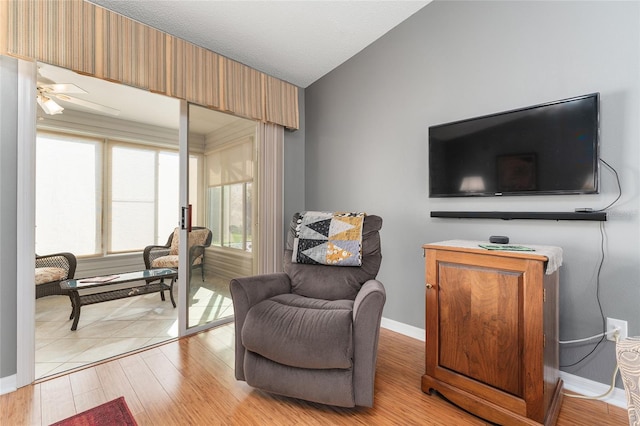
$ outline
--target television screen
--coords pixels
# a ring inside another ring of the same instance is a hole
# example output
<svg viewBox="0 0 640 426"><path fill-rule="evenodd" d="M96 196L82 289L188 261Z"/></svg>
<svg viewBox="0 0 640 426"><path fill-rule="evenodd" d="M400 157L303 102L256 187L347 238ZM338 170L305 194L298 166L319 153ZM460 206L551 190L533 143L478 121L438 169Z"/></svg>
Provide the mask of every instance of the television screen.
<svg viewBox="0 0 640 426"><path fill-rule="evenodd" d="M429 127L429 197L525 195L569 194L598 193L599 93L577 97L480 117Z"/></svg>

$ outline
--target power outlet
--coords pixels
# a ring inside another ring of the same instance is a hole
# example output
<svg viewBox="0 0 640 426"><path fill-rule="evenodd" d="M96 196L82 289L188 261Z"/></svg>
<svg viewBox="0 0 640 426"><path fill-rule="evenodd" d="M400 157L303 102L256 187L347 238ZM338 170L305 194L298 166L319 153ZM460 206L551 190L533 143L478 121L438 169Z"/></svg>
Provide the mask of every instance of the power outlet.
<svg viewBox="0 0 640 426"><path fill-rule="evenodd" d="M611 318L607 318L607 332L613 330L617 327L620 329L619 334L619 340L626 339L628 335L627 321L623 320L615 319ZM615 338L613 334L607 335L607 339L611 341L615 341Z"/></svg>

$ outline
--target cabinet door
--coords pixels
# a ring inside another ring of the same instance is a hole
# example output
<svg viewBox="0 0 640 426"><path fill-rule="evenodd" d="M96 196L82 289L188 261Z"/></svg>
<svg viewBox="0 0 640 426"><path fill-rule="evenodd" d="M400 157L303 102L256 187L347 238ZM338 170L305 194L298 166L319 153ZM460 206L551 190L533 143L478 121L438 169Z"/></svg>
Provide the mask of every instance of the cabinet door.
<svg viewBox="0 0 640 426"><path fill-rule="evenodd" d="M438 267L439 282L438 293L438 307L440 315L439 328L439 346L438 357L440 366L517 396L522 396L522 330L520 325L522 302L521 298L523 282L523 273L449 263L440 263Z"/></svg>
<svg viewBox="0 0 640 426"><path fill-rule="evenodd" d="M518 424L531 420L538 422L545 421L547 410L559 396L562 386L557 376L557 356L553 357L545 369L544 322L544 256L505 252L487 253L478 250L454 248L450 249L426 247L426 372L422 379L423 392L435 389L460 406L499 424ZM549 278L549 293L553 288L557 294L557 273ZM556 336L556 320L546 323L550 336ZM545 379L548 384L549 397L545 398ZM549 308L548 314L557 316L557 310ZM557 418L557 410L553 410L550 418ZM555 307L555 297L550 297ZM545 378L547 369L550 377Z"/></svg>

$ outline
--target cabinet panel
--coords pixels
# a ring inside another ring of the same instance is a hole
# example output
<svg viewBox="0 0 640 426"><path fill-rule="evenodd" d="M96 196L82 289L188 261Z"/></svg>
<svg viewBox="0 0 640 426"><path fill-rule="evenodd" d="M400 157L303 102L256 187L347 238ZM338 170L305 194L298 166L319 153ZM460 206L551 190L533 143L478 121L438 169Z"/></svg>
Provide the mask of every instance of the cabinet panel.
<svg viewBox="0 0 640 426"><path fill-rule="evenodd" d="M440 314L439 335L439 357L441 366L518 396L522 396L522 383L520 373L522 369L522 331L520 327L521 310L522 278L521 273L446 263L440 263L439 268L439 310Z"/></svg>

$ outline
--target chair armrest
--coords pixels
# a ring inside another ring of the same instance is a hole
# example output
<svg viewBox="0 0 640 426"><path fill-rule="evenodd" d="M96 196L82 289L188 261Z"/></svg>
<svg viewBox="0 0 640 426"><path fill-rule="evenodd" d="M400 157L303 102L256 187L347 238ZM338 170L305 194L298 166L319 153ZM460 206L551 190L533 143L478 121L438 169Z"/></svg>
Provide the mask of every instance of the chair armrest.
<svg viewBox="0 0 640 426"><path fill-rule="evenodd" d="M144 248L143 257L146 269L151 269L151 264L153 260L159 257L169 254L170 246L168 245L151 245Z"/></svg>
<svg viewBox="0 0 640 426"><path fill-rule="evenodd" d="M255 276L232 279L230 282L230 289L234 307L235 327L235 375L238 380L245 380L244 375L244 359L245 349L242 343L242 330L247 313L251 307L260 302L274 296L291 292L291 283L288 275L284 273L274 273Z"/></svg>
<svg viewBox="0 0 640 426"><path fill-rule="evenodd" d="M208 246L200 245L194 245L189 248L189 265L193 265L194 261L200 256L204 254L205 247L207 247Z"/></svg>
<svg viewBox="0 0 640 426"><path fill-rule="evenodd" d="M382 313L386 298L386 293L383 284L376 280L369 280L363 285L355 299L353 311L354 345L354 373L355 405L373 407L373 395L379 333Z"/></svg>
<svg viewBox="0 0 640 426"><path fill-rule="evenodd" d="M72 253L66 252L44 255L40 256L36 255L35 262L35 268L48 267L55 267L65 269L67 273L66 279L73 279L74 277L77 264L77 259Z"/></svg>

